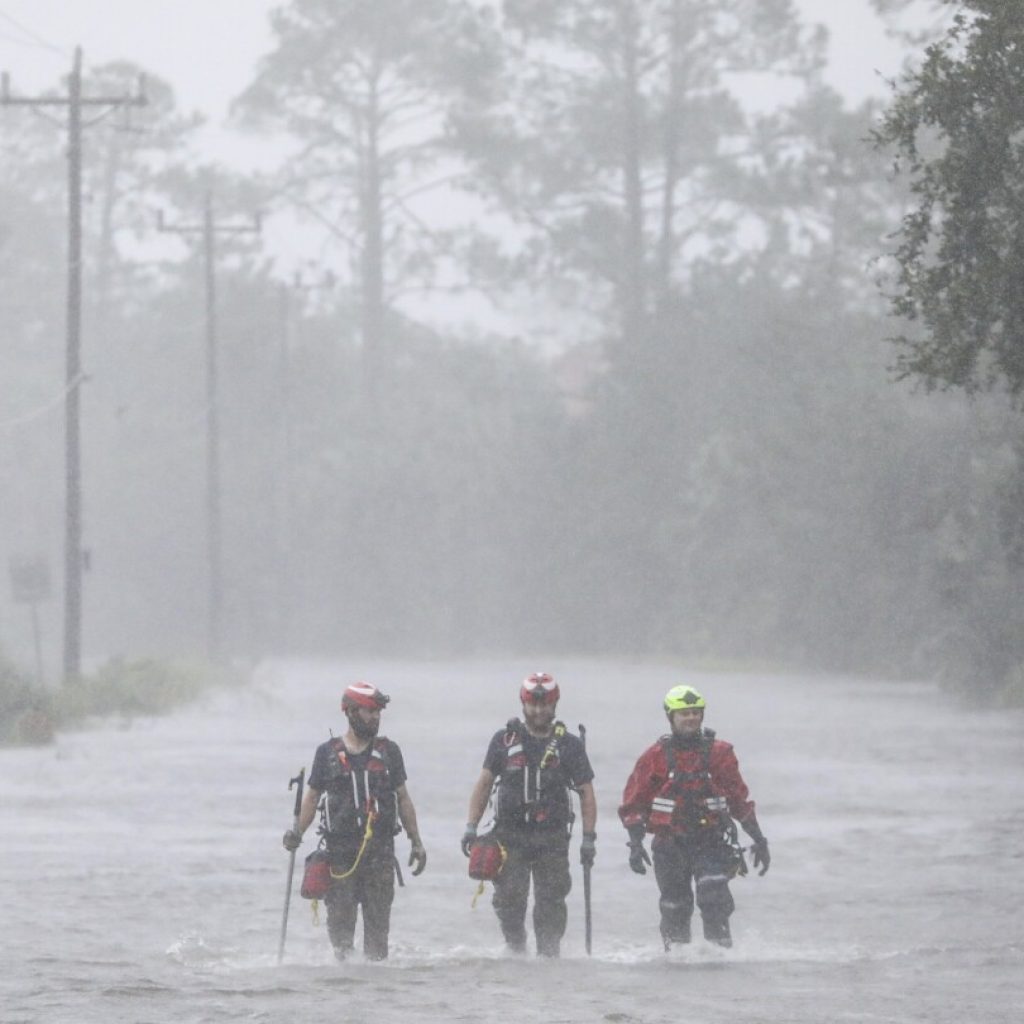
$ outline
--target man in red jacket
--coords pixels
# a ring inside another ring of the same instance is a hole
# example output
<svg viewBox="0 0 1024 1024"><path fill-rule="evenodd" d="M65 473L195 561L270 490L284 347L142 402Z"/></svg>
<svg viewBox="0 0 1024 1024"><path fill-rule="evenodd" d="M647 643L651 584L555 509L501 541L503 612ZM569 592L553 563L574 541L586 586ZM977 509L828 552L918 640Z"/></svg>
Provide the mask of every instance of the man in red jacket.
<svg viewBox="0 0 1024 1024"><path fill-rule="evenodd" d="M761 830L732 746L715 738L715 732L702 726L706 701L690 686L676 686L666 694L663 705L673 731L642 753L625 787L619 815L629 834L629 861L632 871L643 875L651 861L642 843L646 833L652 833L653 866L660 893L661 934L665 945L690 942L690 921L695 903L702 914L704 939L725 947L732 946L729 918L735 906L728 884L730 879L746 870L733 822L737 820L753 841L751 851L755 868L763 875L771 864L768 843Z"/></svg>

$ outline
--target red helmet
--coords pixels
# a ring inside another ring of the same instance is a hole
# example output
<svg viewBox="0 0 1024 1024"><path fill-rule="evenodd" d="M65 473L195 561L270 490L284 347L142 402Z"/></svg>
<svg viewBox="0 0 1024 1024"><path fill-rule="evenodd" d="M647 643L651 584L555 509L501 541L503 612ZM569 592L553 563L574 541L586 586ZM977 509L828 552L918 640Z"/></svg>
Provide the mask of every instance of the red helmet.
<svg viewBox="0 0 1024 1024"><path fill-rule="evenodd" d="M390 698L371 683L361 681L350 685L344 691L341 702L342 711L347 711L351 708L357 706L372 709L384 709Z"/></svg>
<svg viewBox="0 0 1024 1024"><path fill-rule="evenodd" d="M555 704L559 700L560 694L559 687L551 675L545 672L538 672L530 675L523 681L520 691L521 702L526 703Z"/></svg>

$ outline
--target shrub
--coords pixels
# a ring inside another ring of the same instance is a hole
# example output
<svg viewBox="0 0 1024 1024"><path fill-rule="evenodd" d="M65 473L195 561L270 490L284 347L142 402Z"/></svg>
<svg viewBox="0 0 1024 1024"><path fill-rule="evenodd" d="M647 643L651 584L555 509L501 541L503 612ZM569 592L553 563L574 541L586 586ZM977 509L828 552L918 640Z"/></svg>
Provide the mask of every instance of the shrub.
<svg viewBox="0 0 1024 1024"><path fill-rule="evenodd" d="M50 743L57 727L72 727L92 717L154 715L162 714L193 701L210 688L241 682L238 672L212 666L147 659L131 661L119 658L107 662L94 673L52 692L32 688L26 678L0 655L0 745Z"/></svg>
<svg viewBox="0 0 1024 1024"><path fill-rule="evenodd" d="M53 737L53 723L52 704L49 694L32 688L28 679L0 653L0 745L49 743Z"/></svg>
<svg viewBox="0 0 1024 1024"><path fill-rule="evenodd" d="M69 723L91 716L123 715L128 716L162 714L193 701L208 689L234 681L234 676L226 670L209 666L148 659L129 661L119 658L106 663L90 676L62 689L57 709L60 722Z"/></svg>

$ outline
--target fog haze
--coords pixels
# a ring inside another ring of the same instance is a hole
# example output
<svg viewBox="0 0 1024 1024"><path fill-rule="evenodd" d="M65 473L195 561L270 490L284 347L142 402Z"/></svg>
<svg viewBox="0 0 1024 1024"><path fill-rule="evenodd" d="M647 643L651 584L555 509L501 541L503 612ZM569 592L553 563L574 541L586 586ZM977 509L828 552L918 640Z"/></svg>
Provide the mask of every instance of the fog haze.
<svg viewBox="0 0 1024 1024"><path fill-rule="evenodd" d="M13 1021L271 1020L387 1012L411 1024L440 1020L697 1021L1008 1023L1019 1015L1023 925L1012 895L1024 826L1018 795L1024 687L1024 442L1018 406L998 388L969 397L898 376L892 240L913 198L871 136L890 97L884 80L916 60L949 6L928 1L469 0L248 0L244 3L0 0L0 68L11 75L0 113L0 572L0 719L37 721L36 688L71 707L81 673L123 679L122 712L59 731L52 744L0 749L0 874L7 883L0 1016ZM458 839L488 737L516 713L519 679L543 668L560 680L562 720L586 725L599 808L592 958L584 950L576 837L569 928L558 962L508 960L486 898L475 911ZM293 776L340 721L339 689L360 677L391 693L384 726L404 752L430 867L397 893L388 963L337 962L295 895L285 964L275 961ZM616 806L634 758L664 730L663 692L683 681L706 694L707 724L735 746L774 857L770 875L735 880L734 949L701 943L662 954L654 879L630 873ZM246 670L182 709L155 718L129 712L132 680L176 680L156 659ZM81 214L81 305L74 266L76 211ZM82 49L81 106L71 68Z"/></svg>
<svg viewBox="0 0 1024 1024"><path fill-rule="evenodd" d="M90 118L83 137L84 290L81 377L83 656L90 666L118 656L213 654L252 662L270 654L451 654L522 650L677 657L727 663L779 663L895 675L1003 678L1017 665L1006 599L1017 584L996 556L1016 435L1006 403L921 395L892 376L891 322L878 286L887 242L907 199L866 141L885 85L911 51L867 3L767 7L709 52L699 19L677 24L672 60L658 41L672 6L623 32L583 38L517 7L468 29L479 8L436 2L403 24L270 28L267 5L75 4L2 4L0 54L15 99L63 95L74 46L84 47L84 96L134 96L143 72L148 105ZM47 679L59 676L65 520L65 262L67 189L62 115L13 104L3 111L3 366L0 442L4 560L49 574L46 596L35 604ZM0 592L0 645L20 665L33 663L33 620L13 578ZM386 36L404 57L384 69L383 109L363 107L360 48ZM624 106L623 79L600 72L625 37L652 60ZM712 53L705 83L681 73ZM203 250L204 209L214 230Z"/></svg>

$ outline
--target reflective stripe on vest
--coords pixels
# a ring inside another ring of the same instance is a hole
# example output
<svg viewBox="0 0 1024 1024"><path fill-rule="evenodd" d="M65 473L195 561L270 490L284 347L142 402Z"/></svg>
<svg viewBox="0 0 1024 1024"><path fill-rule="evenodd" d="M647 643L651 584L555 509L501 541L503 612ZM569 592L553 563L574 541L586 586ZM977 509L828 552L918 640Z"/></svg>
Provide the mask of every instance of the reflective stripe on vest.
<svg viewBox="0 0 1024 1024"><path fill-rule="evenodd" d="M711 788L710 756L715 734L710 730L704 730L698 749L702 766L696 771L678 771L677 748L673 745L671 737L663 737L660 742L667 769L667 778L652 800L646 826L651 830L670 830L680 832L693 828L700 828L719 823L719 817L709 805L715 798Z"/></svg>

